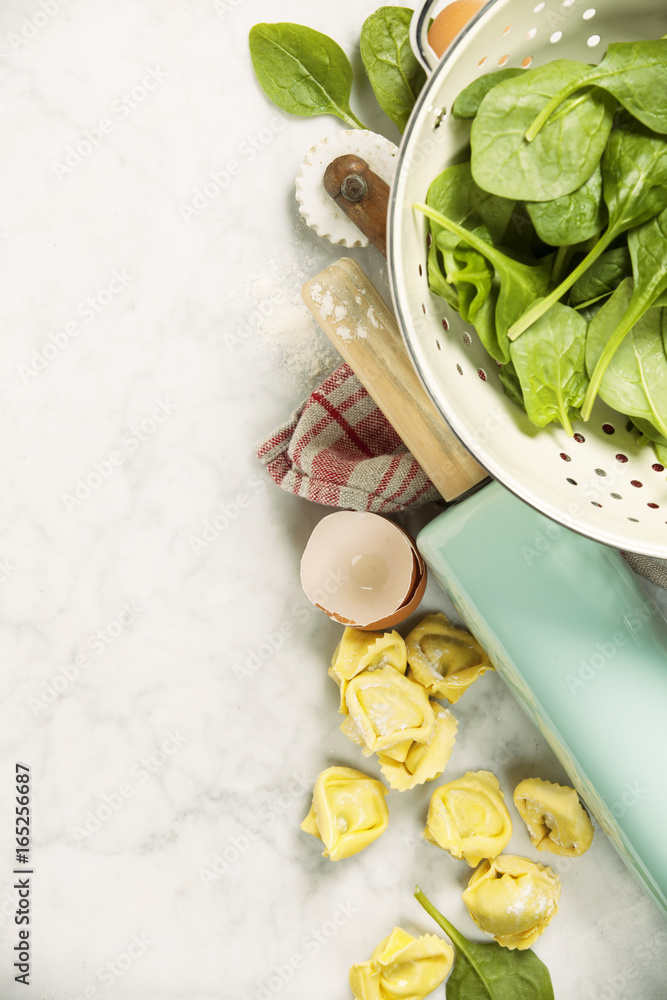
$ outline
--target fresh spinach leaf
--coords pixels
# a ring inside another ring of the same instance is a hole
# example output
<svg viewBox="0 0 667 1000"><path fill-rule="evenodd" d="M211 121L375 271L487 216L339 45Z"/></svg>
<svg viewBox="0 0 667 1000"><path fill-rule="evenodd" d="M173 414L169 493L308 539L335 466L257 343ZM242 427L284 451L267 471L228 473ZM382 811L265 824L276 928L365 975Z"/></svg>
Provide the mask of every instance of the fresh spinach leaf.
<svg viewBox="0 0 667 1000"><path fill-rule="evenodd" d="M577 418L589 384L585 372L585 358L587 323L573 308L557 303L527 330L523 336L511 344L510 356L518 377L527 414L532 423L540 428L558 420L569 435L573 435L572 420Z"/></svg>
<svg viewBox="0 0 667 1000"><path fill-rule="evenodd" d="M662 436L667 437L667 357L664 349L661 330L663 310L655 308L645 312L625 337L614 353L599 385L599 395L609 406L637 421L648 421ZM589 327L586 349L586 363L589 371L593 372L613 331L617 329L628 309L633 295L634 283L632 278L626 278L592 321Z"/></svg>
<svg viewBox="0 0 667 1000"><path fill-rule="evenodd" d="M475 323L477 314L490 294L494 276L493 269L485 258L474 250L460 247L454 250L447 250L442 253L446 269L445 277L448 284L453 285L457 290L459 297L459 312L465 322Z"/></svg>
<svg viewBox="0 0 667 1000"><path fill-rule="evenodd" d="M524 74L527 70L508 67L480 76L459 93L452 106L452 113L455 118L462 119L471 119L476 116L480 103L489 91L503 80Z"/></svg>
<svg viewBox="0 0 667 1000"><path fill-rule="evenodd" d="M582 186L571 193L549 201L527 202L526 207L538 235L545 243L558 247L570 246L584 241L601 232L606 226L608 219L607 209L602 199L602 175L599 165L590 177Z"/></svg>
<svg viewBox="0 0 667 1000"><path fill-rule="evenodd" d="M632 271L630 253L626 246L608 250L599 257L588 270L572 287L570 294L570 306L579 307L612 293L624 278L630 275Z"/></svg>
<svg viewBox="0 0 667 1000"><path fill-rule="evenodd" d="M505 362L510 360L507 332L514 321L520 316L530 303L543 296L547 288L551 271L552 259L546 258L531 266L510 258L476 234L467 230L428 206L416 203L413 207L422 212L446 232L439 232L435 238L441 249L450 249L451 235L457 237L457 241L468 245L488 260L493 267L499 282L499 290L495 313L496 330L498 341L498 351L492 355L496 361Z"/></svg>
<svg viewBox="0 0 667 1000"><path fill-rule="evenodd" d="M667 208L653 219L630 231L628 238L628 249L632 261L633 289L626 311L614 329L608 333L606 343L597 360L594 368L590 374L590 383L582 411L582 419L588 420L602 379L615 353L630 330L634 328L642 317L667 289Z"/></svg>
<svg viewBox="0 0 667 1000"><path fill-rule="evenodd" d="M602 158L603 195L609 212L608 228L582 262L575 267L565 279L540 302L533 305L514 323L508 334L510 340L514 340L566 293L620 234L649 220L667 207L667 143L663 138L632 119L612 131Z"/></svg>
<svg viewBox="0 0 667 1000"><path fill-rule="evenodd" d="M454 309L458 311L459 307L459 298L457 290L447 282L445 277L446 267L443 255L433 238L428 252L427 265L428 281L430 290L441 297Z"/></svg>
<svg viewBox="0 0 667 1000"><path fill-rule="evenodd" d="M521 409L526 410L520 381L513 363L511 361L506 364L501 365L498 370L498 374L506 395L516 403Z"/></svg>
<svg viewBox="0 0 667 1000"><path fill-rule="evenodd" d="M351 111L349 103L353 76L353 70L348 58L338 44L326 35L308 27L287 22L257 24L251 29L249 39L251 57L257 78L268 97L282 109L292 114L303 116L333 114L352 127L366 128Z"/></svg>
<svg viewBox="0 0 667 1000"><path fill-rule="evenodd" d="M555 1000L549 970L531 950L511 951L495 943L479 944L468 940L439 912L418 887L415 892L415 898L449 937L456 951L456 962L446 986L447 1000Z"/></svg>
<svg viewBox="0 0 667 1000"><path fill-rule="evenodd" d="M605 92L597 91L591 99L572 98L565 103L563 111L553 116L531 144L523 137L531 122L552 96L565 83L577 84L591 69L585 64L568 60L557 60L526 72L522 76L505 80L489 91L482 101L471 129L472 173L478 185L487 191L508 198L535 201L548 201L573 192L587 181L600 161L612 125L615 100Z"/></svg>
<svg viewBox="0 0 667 1000"><path fill-rule="evenodd" d="M628 112L652 130L662 133L667 133L667 39L611 43L603 60L578 81L566 81L537 116L526 132L526 138L529 142L534 140L544 125L565 100L582 88L592 86L603 89L613 95ZM583 96L587 102L593 99L594 89Z"/></svg>
<svg viewBox="0 0 667 1000"><path fill-rule="evenodd" d="M483 225L488 231L491 240L495 243L499 243L503 237L515 206L515 201L490 194L478 186L472 176L470 162L449 166L431 182L427 195L427 204L457 224L471 230ZM448 242L453 249L459 242L455 236Z"/></svg>
<svg viewBox="0 0 667 1000"><path fill-rule="evenodd" d="M378 103L384 112L403 133L416 99L426 80L425 72L413 53L409 36L410 23L413 11L404 7L386 6L380 8L368 17L362 26L360 44L362 61Z"/></svg>

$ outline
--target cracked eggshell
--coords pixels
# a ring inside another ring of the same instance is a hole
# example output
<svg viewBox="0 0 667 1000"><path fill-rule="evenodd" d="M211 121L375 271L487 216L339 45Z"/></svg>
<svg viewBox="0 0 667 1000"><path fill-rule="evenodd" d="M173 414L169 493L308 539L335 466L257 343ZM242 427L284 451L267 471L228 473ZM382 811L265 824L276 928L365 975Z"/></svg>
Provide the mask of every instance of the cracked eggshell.
<svg viewBox="0 0 667 1000"><path fill-rule="evenodd" d="M379 630L390 628L411 615L421 600L426 586L426 567L412 540L402 529L386 518L372 513L342 511L327 516L314 528L301 560L301 583L308 599L334 621L360 629Z"/></svg>

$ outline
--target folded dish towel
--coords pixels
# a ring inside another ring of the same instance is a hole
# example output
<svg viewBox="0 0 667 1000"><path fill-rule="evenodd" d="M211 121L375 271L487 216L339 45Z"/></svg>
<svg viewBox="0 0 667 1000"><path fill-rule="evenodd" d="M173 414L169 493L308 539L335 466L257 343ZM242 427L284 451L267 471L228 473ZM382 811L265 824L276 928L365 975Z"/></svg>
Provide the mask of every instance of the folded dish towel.
<svg viewBox="0 0 667 1000"><path fill-rule="evenodd" d="M292 415L289 420L257 445L257 456L280 487L294 494L325 505L387 514L443 499L349 367L342 363ZM661 587L667 588L667 562L636 555L623 553L633 569Z"/></svg>

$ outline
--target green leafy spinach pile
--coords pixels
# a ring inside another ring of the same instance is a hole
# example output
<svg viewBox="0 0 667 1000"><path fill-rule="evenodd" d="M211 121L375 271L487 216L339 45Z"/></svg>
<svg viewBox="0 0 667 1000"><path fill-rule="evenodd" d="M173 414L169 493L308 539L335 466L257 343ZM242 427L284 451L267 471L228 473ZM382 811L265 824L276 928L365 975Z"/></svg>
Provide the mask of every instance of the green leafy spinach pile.
<svg viewBox="0 0 667 1000"><path fill-rule="evenodd" d="M431 183L425 203L414 206L430 219L428 270L430 288L475 327L486 350L496 362L506 392L538 427L558 420L570 435L575 418L588 419L597 396L631 420L646 442L652 442L663 464L667 458L667 38L611 44L599 66L562 59L528 70L504 69L477 79L458 96L451 109L454 117L471 120L470 161L448 167Z"/></svg>

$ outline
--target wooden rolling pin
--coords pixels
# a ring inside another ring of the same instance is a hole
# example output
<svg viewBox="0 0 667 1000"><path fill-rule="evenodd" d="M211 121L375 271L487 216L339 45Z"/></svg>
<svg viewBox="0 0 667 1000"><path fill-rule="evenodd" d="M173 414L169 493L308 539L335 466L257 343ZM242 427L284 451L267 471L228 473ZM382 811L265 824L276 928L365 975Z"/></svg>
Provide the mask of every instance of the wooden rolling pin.
<svg viewBox="0 0 667 1000"><path fill-rule="evenodd" d="M302 291L304 301L326 334L356 375L445 500L453 501L487 478L488 474L466 450L429 398L418 377L405 350L393 314L361 267L351 258L342 258L306 283Z"/></svg>

